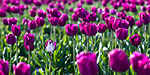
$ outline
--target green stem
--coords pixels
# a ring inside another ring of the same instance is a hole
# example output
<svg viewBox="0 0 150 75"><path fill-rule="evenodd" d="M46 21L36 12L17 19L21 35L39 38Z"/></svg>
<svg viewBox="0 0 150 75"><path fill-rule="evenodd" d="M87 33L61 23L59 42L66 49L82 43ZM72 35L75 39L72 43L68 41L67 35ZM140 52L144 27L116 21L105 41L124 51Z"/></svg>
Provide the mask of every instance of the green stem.
<svg viewBox="0 0 150 75"><path fill-rule="evenodd" d="M100 48L103 37L103 33L102 32L102 36L98 37L100 38L99 43L99 57L98 55L99 62L98 60L97 65L100 61L100 56L101 48Z"/></svg>
<svg viewBox="0 0 150 75"><path fill-rule="evenodd" d="M74 40L74 36L72 36L73 46L73 58L74 70L74 75L76 75L76 71L75 62L75 52L74 45L75 41Z"/></svg>
<svg viewBox="0 0 150 75"><path fill-rule="evenodd" d="M115 38L115 48L117 48L117 38Z"/></svg>
<svg viewBox="0 0 150 75"><path fill-rule="evenodd" d="M11 60L13 48L13 45L11 45L10 54L10 60L9 69L10 67L9 71L9 75L11 75L11 65L12 61Z"/></svg>
<svg viewBox="0 0 150 75"><path fill-rule="evenodd" d="M30 46L29 44L28 56L28 64L30 64Z"/></svg>
<svg viewBox="0 0 150 75"><path fill-rule="evenodd" d="M132 27L131 26L129 27L130 31L130 36L132 36Z"/></svg>
<svg viewBox="0 0 150 75"><path fill-rule="evenodd" d="M92 53L94 50L94 39L92 35Z"/></svg>
<svg viewBox="0 0 150 75"><path fill-rule="evenodd" d="M52 53L50 51L50 58L49 69L49 75L51 75L51 59Z"/></svg>
<svg viewBox="0 0 150 75"><path fill-rule="evenodd" d="M111 51L113 48L113 29L111 32Z"/></svg>
<svg viewBox="0 0 150 75"><path fill-rule="evenodd" d="M56 41L56 34L55 36L56 32L56 27L54 25L54 41Z"/></svg>
<svg viewBox="0 0 150 75"><path fill-rule="evenodd" d="M146 34L146 27L148 26L144 25L144 39L145 37L144 43L144 47L145 53L144 51L145 55L147 53L146 50L147 52L146 47L146 39L147 41Z"/></svg>
<svg viewBox="0 0 150 75"><path fill-rule="evenodd" d="M17 36L16 45L16 49L17 47L16 52L16 58L18 64L18 42L19 36Z"/></svg>
<svg viewBox="0 0 150 75"><path fill-rule="evenodd" d="M50 37L51 39L52 37L52 24L51 26Z"/></svg>
<svg viewBox="0 0 150 75"><path fill-rule="evenodd" d="M87 48L86 52L88 52L89 41L89 37L87 35Z"/></svg>
<svg viewBox="0 0 150 75"><path fill-rule="evenodd" d="M123 49L123 40L120 40L120 45L119 49Z"/></svg>

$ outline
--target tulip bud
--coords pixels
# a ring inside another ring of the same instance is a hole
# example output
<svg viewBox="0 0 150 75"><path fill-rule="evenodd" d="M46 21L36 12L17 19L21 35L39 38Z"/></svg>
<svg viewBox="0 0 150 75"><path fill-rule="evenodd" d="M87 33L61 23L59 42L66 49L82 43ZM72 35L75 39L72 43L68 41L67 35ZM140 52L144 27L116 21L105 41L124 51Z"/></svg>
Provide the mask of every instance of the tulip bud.
<svg viewBox="0 0 150 75"><path fill-rule="evenodd" d="M44 11L40 9L38 9L37 12L39 17L41 17L45 18L47 13Z"/></svg>
<svg viewBox="0 0 150 75"><path fill-rule="evenodd" d="M126 54L123 50L115 49L113 50L108 53L109 61L109 65L112 70L116 72L124 72L128 70L130 66L130 64L128 60L128 58Z"/></svg>
<svg viewBox="0 0 150 75"><path fill-rule="evenodd" d="M30 20L27 25L29 25L27 26L31 29L35 29L36 28L36 24L35 21L32 21Z"/></svg>
<svg viewBox="0 0 150 75"><path fill-rule="evenodd" d="M123 3L122 6L123 6L123 10L124 10L128 12L129 10L129 3Z"/></svg>
<svg viewBox="0 0 150 75"><path fill-rule="evenodd" d="M104 8L104 12L108 12L109 14L109 9L110 8L106 7Z"/></svg>
<svg viewBox="0 0 150 75"><path fill-rule="evenodd" d="M132 26L134 25L134 21L135 22L133 17L131 16L127 16L126 19L129 23L129 26L133 27Z"/></svg>
<svg viewBox="0 0 150 75"><path fill-rule="evenodd" d="M141 11L146 11L146 7L145 6L141 6L140 10L141 8Z"/></svg>
<svg viewBox="0 0 150 75"><path fill-rule="evenodd" d="M17 24L17 18L11 18L8 20L8 24L11 26Z"/></svg>
<svg viewBox="0 0 150 75"><path fill-rule="evenodd" d="M56 50L56 42L54 42L50 39L51 40L48 40L45 44L46 49L48 52L52 52Z"/></svg>
<svg viewBox="0 0 150 75"><path fill-rule="evenodd" d="M141 26L142 28L142 22L140 21L136 21L135 24L138 25L136 26L140 28Z"/></svg>
<svg viewBox="0 0 150 75"><path fill-rule="evenodd" d="M64 13L61 15L61 18L65 19L67 22L68 18L68 15Z"/></svg>
<svg viewBox="0 0 150 75"><path fill-rule="evenodd" d="M148 61L149 61L148 55L147 57L145 54L141 54L137 51L135 51L135 53L134 51L132 55L130 55L130 58L129 58L133 69L137 74L141 72L142 70L143 65Z"/></svg>
<svg viewBox="0 0 150 75"><path fill-rule="evenodd" d="M97 9L98 14L102 14L103 12L104 11L100 8Z"/></svg>
<svg viewBox="0 0 150 75"><path fill-rule="evenodd" d="M120 18L125 19L126 17L126 13L124 12L120 12Z"/></svg>
<svg viewBox="0 0 150 75"><path fill-rule="evenodd" d="M33 0L33 2L36 6L40 7L42 4L43 3L37 0Z"/></svg>
<svg viewBox="0 0 150 75"><path fill-rule="evenodd" d="M6 42L9 44L15 44L16 40L16 39L15 35L11 34L7 34L9 35L6 35Z"/></svg>
<svg viewBox="0 0 150 75"><path fill-rule="evenodd" d="M12 25L11 29L12 33L16 36L20 36L21 34L20 24L19 26L15 25Z"/></svg>
<svg viewBox="0 0 150 75"><path fill-rule="evenodd" d="M33 44L29 45L26 44L26 42L24 42L24 47L28 52L30 47L30 51L33 51L34 49L34 45Z"/></svg>
<svg viewBox="0 0 150 75"><path fill-rule="evenodd" d="M86 0L86 2L88 5L92 5L93 4L93 0Z"/></svg>
<svg viewBox="0 0 150 75"><path fill-rule="evenodd" d="M70 10L68 11L73 12L73 8L72 7L68 9Z"/></svg>
<svg viewBox="0 0 150 75"><path fill-rule="evenodd" d="M128 30L124 28L120 28L116 30L116 35L119 40L125 40L128 36Z"/></svg>
<svg viewBox="0 0 150 75"><path fill-rule="evenodd" d="M105 20L107 28L112 29L112 26L114 22L115 19L116 18L111 16L105 19Z"/></svg>
<svg viewBox="0 0 150 75"><path fill-rule="evenodd" d="M24 0L22 1L26 4L30 4L34 1L32 0Z"/></svg>
<svg viewBox="0 0 150 75"><path fill-rule="evenodd" d="M86 34L86 35L91 36L95 36L97 32L97 28L95 23L91 24L93 23L86 23L88 24L84 25L84 27L83 27Z"/></svg>
<svg viewBox="0 0 150 75"><path fill-rule="evenodd" d="M75 13L73 13L72 16L72 20L74 21L78 21L78 15Z"/></svg>
<svg viewBox="0 0 150 75"><path fill-rule="evenodd" d="M9 19L7 18L3 18L2 21L4 25L8 25L8 23Z"/></svg>
<svg viewBox="0 0 150 75"><path fill-rule="evenodd" d="M149 22L149 15L145 12L141 12L140 14L139 12L139 17L141 22L144 24L148 24Z"/></svg>
<svg viewBox="0 0 150 75"><path fill-rule="evenodd" d="M118 7L117 3L113 3L113 7L114 9L118 9Z"/></svg>
<svg viewBox="0 0 150 75"><path fill-rule="evenodd" d="M104 33L107 28L105 24L99 23L97 29L98 32L100 33Z"/></svg>
<svg viewBox="0 0 150 75"><path fill-rule="evenodd" d="M33 35L30 33L26 33L23 37L24 42L28 45L33 45L34 41L34 33Z"/></svg>
<svg viewBox="0 0 150 75"><path fill-rule="evenodd" d="M36 15L36 11L33 9L32 8L29 12L29 13L31 17L35 17Z"/></svg>
<svg viewBox="0 0 150 75"><path fill-rule="evenodd" d="M86 52L88 53L81 52L80 53L76 55L76 60L79 70L81 74L82 75L97 75L98 71L99 71L98 68L98 67L96 63L96 54L94 53Z"/></svg>
<svg viewBox="0 0 150 75"><path fill-rule="evenodd" d="M130 42L133 46L137 46L141 44L141 37L137 34L136 34L131 37L129 37Z"/></svg>
<svg viewBox="0 0 150 75"><path fill-rule="evenodd" d="M105 12L103 13L102 14L102 20L105 21L105 17L106 18L110 16L109 13Z"/></svg>
<svg viewBox="0 0 150 75"><path fill-rule="evenodd" d="M9 62L7 61L3 62L5 61L1 59L0 62L0 67L1 71L0 69L0 75L8 75L9 73Z"/></svg>
<svg viewBox="0 0 150 75"><path fill-rule="evenodd" d="M129 25L129 22L125 20L122 20L122 24L121 24L120 28L124 28L128 29Z"/></svg>
<svg viewBox="0 0 150 75"><path fill-rule="evenodd" d="M58 18L56 17L52 17L48 19L51 24L51 25L56 26L58 23Z"/></svg>
<svg viewBox="0 0 150 75"><path fill-rule="evenodd" d="M20 63L17 63L16 67L14 63L13 68L15 75L31 75L31 72L30 65L23 62L18 62Z"/></svg>
<svg viewBox="0 0 150 75"><path fill-rule="evenodd" d="M5 10L1 9L0 10L0 17L3 18L1 17L6 17L7 16Z"/></svg>
<svg viewBox="0 0 150 75"><path fill-rule="evenodd" d="M97 12L97 8L95 7L91 7L91 11L96 13Z"/></svg>
<svg viewBox="0 0 150 75"><path fill-rule="evenodd" d="M55 6L55 4L54 3L50 3L47 5L51 8L54 8Z"/></svg>
<svg viewBox="0 0 150 75"><path fill-rule="evenodd" d="M138 0L138 1L140 5L144 5L145 1L143 0Z"/></svg>
<svg viewBox="0 0 150 75"><path fill-rule="evenodd" d="M43 17L35 17L35 21L38 27L43 26L45 23L45 21Z"/></svg>
<svg viewBox="0 0 150 75"><path fill-rule="evenodd" d="M22 19L22 23L25 25L29 23L28 22L31 20L27 19L23 18L25 19Z"/></svg>
<svg viewBox="0 0 150 75"><path fill-rule="evenodd" d="M89 17L90 21L96 21L97 16L95 12L91 12L93 13L89 14Z"/></svg>
<svg viewBox="0 0 150 75"><path fill-rule="evenodd" d="M67 25L66 24L66 20L62 18L59 18L58 23L58 25L63 26Z"/></svg>
<svg viewBox="0 0 150 75"><path fill-rule="evenodd" d="M80 30L82 34L86 34L83 27L85 27L83 26L87 24L87 22L82 22L84 23L80 23L79 26Z"/></svg>
<svg viewBox="0 0 150 75"><path fill-rule="evenodd" d="M66 32L66 34L69 36L75 36L78 32L78 25L76 24L68 24L65 26Z"/></svg>
<svg viewBox="0 0 150 75"><path fill-rule="evenodd" d="M123 21L119 18L118 18L114 19L114 20L112 24L112 26L113 30L117 30L120 26L121 28L122 22Z"/></svg>
<svg viewBox="0 0 150 75"><path fill-rule="evenodd" d="M116 14L116 10L115 9L111 9L110 12L113 16L114 15Z"/></svg>
<svg viewBox="0 0 150 75"><path fill-rule="evenodd" d="M15 13L19 13L19 6L11 6L10 8L11 12Z"/></svg>
<svg viewBox="0 0 150 75"><path fill-rule="evenodd" d="M136 12L137 11L136 6L135 4L131 4L130 3L129 8L131 12Z"/></svg>

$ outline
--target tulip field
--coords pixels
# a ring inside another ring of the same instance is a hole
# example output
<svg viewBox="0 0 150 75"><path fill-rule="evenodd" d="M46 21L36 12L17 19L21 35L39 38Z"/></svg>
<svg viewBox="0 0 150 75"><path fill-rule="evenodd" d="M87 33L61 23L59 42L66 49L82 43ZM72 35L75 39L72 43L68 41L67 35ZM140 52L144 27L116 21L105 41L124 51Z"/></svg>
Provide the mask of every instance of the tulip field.
<svg viewBox="0 0 150 75"><path fill-rule="evenodd" d="M0 75L150 75L150 37L150 0L0 0Z"/></svg>

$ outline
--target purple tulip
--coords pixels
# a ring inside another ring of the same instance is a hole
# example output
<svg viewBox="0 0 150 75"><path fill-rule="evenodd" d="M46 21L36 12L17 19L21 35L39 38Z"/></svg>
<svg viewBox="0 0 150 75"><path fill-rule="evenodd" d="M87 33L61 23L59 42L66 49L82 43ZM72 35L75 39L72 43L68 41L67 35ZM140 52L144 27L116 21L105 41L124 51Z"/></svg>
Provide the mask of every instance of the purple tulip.
<svg viewBox="0 0 150 75"><path fill-rule="evenodd" d="M130 66L130 64L128 60L128 58L126 54L123 50L115 49L113 50L108 53L109 61L109 65L112 70L116 72L124 72L128 70Z"/></svg>
<svg viewBox="0 0 150 75"><path fill-rule="evenodd" d="M147 57L145 54L141 54L137 51L135 51L135 53L134 51L132 55L130 55L130 61L133 69L138 75L142 75L138 73L141 73L142 72L142 68L145 66L143 65L149 61L148 55ZM145 75L147 74L142 73Z"/></svg>
<svg viewBox="0 0 150 75"><path fill-rule="evenodd" d="M100 33L104 33L107 28L105 24L99 23L97 27L97 31Z"/></svg>
<svg viewBox="0 0 150 75"><path fill-rule="evenodd" d="M55 6L55 4L54 3L50 3L47 5L51 8L54 8Z"/></svg>
<svg viewBox="0 0 150 75"><path fill-rule="evenodd" d="M85 24L86 26L87 22L82 22L84 23L80 23L79 26L80 30L82 34L86 34L84 30L84 26Z"/></svg>
<svg viewBox="0 0 150 75"><path fill-rule="evenodd" d="M123 6L123 10L124 10L128 12L129 10L129 3L123 3L122 6Z"/></svg>
<svg viewBox="0 0 150 75"><path fill-rule="evenodd" d="M27 25L30 20L28 19L23 18L25 19L22 19L22 23L25 25L26 23Z"/></svg>
<svg viewBox="0 0 150 75"><path fill-rule="evenodd" d="M32 0L24 0L22 1L26 4L30 4L34 1Z"/></svg>
<svg viewBox="0 0 150 75"><path fill-rule="evenodd" d="M33 0L33 2L36 6L40 7L42 4L43 3L37 0Z"/></svg>
<svg viewBox="0 0 150 75"><path fill-rule="evenodd" d="M69 36L75 36L78 32L78 25L76 24L68 24L65 26L66 32L66 34Z"/></svg>
<svg viewBox="0 0 150 75"><path fill-rule="evenodd" d="M121 27L122 23L122 20L120 18L116 18L116 20L115 18L112 24L113 31L114 30L116 30ZM108 23L107 22L107 24L108 24Z"/></svg>
<svg viewBox="0 0 150 75"><path fill-rule="evenodd" d="M17 18L9 18L8 23L10 26L17 24Z"/></svg>
<svg viewBox="0 0 150 75"><path fill-rule="evenodd" d="M15 13L19 13L19 6L11 6L10 8L11 12Z"/></svg>
<svg viewBox="0 0 150 75"><path fill-rule="evenodd" d="M45 21L43 17L35 17L35 21L37 26L39 27L44 25L45 23Z"/></svg>
<svg viewBox="0 0 150 75"><path fill-rule="evenodd" d="M56 26L58 23L58 18L56 17L52 17L48 19L51 24L51 25Z"/></svg>
<svg viewBox="0 0 150 75"><path fill-rule="evenodd" d="M33 35L30 33L26 33L23 37L24 42L28 45L33 45L34 41L34 33Z"/></svg>
<svg viewBox="0 0 150 75"><path fill-rule="evenodd" d="M27 26L31 29L35 29L36 27L36 22L31 20L30 20L27 25L29 25Z"/></svg>
<svg viewBox="0 0 150 75"><path fill-rule="evenodd" d="M28 11L30 12L29 13L31 17L35 17L36 15L36 10L32 9Z"/></svg>
<svg viewBox="0 0 150 75"><path fill-rule="evenodd" d="M110 14L106 12L102 13L102 19L104 22L106 18L110 16Z"/></svg>
<svg viewBox="0 0 150 75"><path fill-rule="evenodd" d="M97 16L95 12L93 12L86 17L89 17L90 21L96 21Z"/></svg>
<svg viewBox="0 0 150 75"><path fill-rule="evenodd" d="M9 75L9 62L7 61L3 62L5 61L1 59L0 62L0 70L1 68L0 72L1 70L0 75Z"/></svg>
<svg viewBox="0 0 150 75"><path fill-rule="evenodd" d="M140 10L141 8L141 11L146 11L146 7L145 6L141 6Z"/></svg>
<svg viewBox="0 0 150 75"><path fill-rule="evenodd" d="M2 21L4 25L8 25L9 23L8 24L9 19L7 18L3 18Z"/></svg>
<svg viewBox="0 0 150 75"><path fill-rule="evenodd" d="M82 6L81 2L80 4L79 2L77 5L78 8L81 8Z"/></svg>
<svg viewBox="0 0 150 75"><path fill-rule="evenodd" d="M131 12L136 12L137 11L136 6L135 4L131 4L130 3L129 8Z"/></svg>
<svg viewBox="0 0 150 75"><path fill-rule="evenodd" d="M21 34L20 24L19 26L15 25L12 25L11 29L12 33L16 36L20 36Z"/></svg>
<svg viewBox="0 0 150 75"><path fill-rule="evenodd" d="M67 25L66 24L66 20L63 18L59 18L58 23L58 25L63 26Z"/></svg>
<svg viewBox="0 0 150 75"><path fill-rule="evenodd" d="M95 36L97 32L97 28L95 23L86 23L88 24L84 25L84 27L83 27L86 34L86 35L91 36Z"/></svg>
<svg viewBox="0 0 150 75"><path fill-rule="evenodd" d="M0 17L3 18L1 17L6 17L7 16L5 10L1 9L0 10Z"/></svg>
<svg viewBox="0 0 150 75"><path fill-rule="evenodd" d="M33 51L34 49L34 45L33 44L29 45L27 45L24 41L24 47L28 52L30 47L30 51Z"/></svg>
<svg viewBox="0 0 150 75"><path fill-rule="evenodd" d="M138 0L139 5L144 5L145 1L143 0Z"/></svg>
<svg viewBox="0 0 150 75"><path fill-rule="evenodd" d="M10 3L13 5L19 5L20 4L20 0L10 0Z"/></svg>
<svg viewBox="0 0 150 75"><path fill-rule="evenodd" d="M88 5L92 5L93 4L93 0L86 0L86 2Z"/></svg>
<svg viewBox="0 0 150 75"><path fill-rule="evenodd" d="M118 9L118 7L117 3L113 3L113 7L114 9Z"/></svg>
<svg viewBox="0 0 150 75"><path fill-rule="evenodd" d="M25 9L25 6L20 4L19 6L19 10L22 11L26 10Z"/></svg>
<svg viewBox="0 0 150 75"><path fill-rule="evenodd" d="M55 17L59 18L61 13L59 11L57 8L51 8L53 9L49 10L49 14L53 17Z"/></svg>
<svg viewBox="0 0 150 75"><path fill-rule="evenodd" d="M60 18L62 18L66 20L67 22L68 18L68 15L64 13L63 13Z"/></svg>
<svg viewBox="0 0 150 75"><path fill-rule="evenodd" d="M98 14L102 14L103 12L104 11L100 8L97 9Z"/></svg>
<svg viewBox="0 0 150 75"><path fill-rule="evenodd" d="M96 54L94 53L86 52L88 53L81 52L80 53L76 55L76 60L79 70L81 74L82 75L97 75L98 71L99 71L98 68L98 67L96 63Z"/></svg>
<svg viewBox="0 0 150 75"><path fill-rule="evenodd" d="M6 42L9 44L15 44L16 40L16 39L15 35L11 34L7 34L9 35L6 35Z"/></svg>
<svg viewBox="0 0 150 75"><path fill-rule="evenodd" d="M102 1L102 6L105 7L107 6L107 3L104 1Z"/></svg>
<svg viewBox="0 0 150 75"><path fill-rule="evenodd" d="M74 21L78 21L78 15L75 13L73 13L72 16L72 20Z"/></svg>
<svg viewBox="0 0 150 75"><path fill-rule="evenodd" d="M13 68L15 75L31 75L31 72L30 65L23 62L18 62L20 63L17 63L16 67L14 63Z"/></svg>
<svg viewBox="0 0 150 75"><path fill-rule="evenodd" d="M149 4L146 8L148 12L149 14L150 12L150 6Z"/></svg>
<svg viewBox="0 0 150 75"><path fill-rule="evenodd" d="M131 16L127 16L126 19L129 23L129 26L133 27L132 26L134 25L134 21L135 22L133 17Z"/></svg>
<svg viewBox="0 0 150 75"><path fill-rule="evenodd" d="M129 22L125 20L122 20L122 24L121 24L120 28L124 28L128 29L129 25Z"/></svg>
<svg viewBox="0 0 150 75"><path fill-rule="evenodd" d="M73 8L72 7L68 9L70 10L68 11L73 12Z"/></svg>
<svg viewBox="0 0 150 75"><path fill-rule="evenodd" d="M109 17L105 19L106 25L108 29L113 29L112 26L114 23L115 17L109 16L111 17Z"/></svg>
<svg viewBox="0 0 150 75"><path fill-rule="evenodd" d="M142 22L140 21L136 21L135 24L138 25L136 26L140 28L141 26L142 28Z"/></svg>
<svg viewBox="0 0 150 75"><path fill-rule="evenodd" d="M141 12L140 14L139 12L139 17L141 22L144 24L149 24L149 15L145 12Z"/></svg>
<svg viewBox="0 0 150 75"><path fill-rule="evenodd" d="M37 12L39 17L41 17L45 18L47 13L44 11L40 9L38 9Z"/></svg>
<svg viewBox="0 0 150 75"><path fill-rule="evenodd" d="M108 12L109 14L109 9L110 8L106 7L104 8L104 12Z"/></svg>
<svg viewBox="0 0 150 75"><path fill-rule="evenodd" d="M111 9L110 12L113 16L114 15L116 14L116 10L115 9Z"/></svg>
<svg viewBox="0 0 150 75"><path fill-rule="evenodd" d="M124 28L118 28L116 31L116 35L119 40L125 40L128 36L128 30Z"/></svg>
<svg viewBox="0 0 150 75"><path fill-rule="evenodd" d="M97 8L95 7L91 7L91 11L93 12L97 12Z"/></svg>
<svg viewBox="0 0 150 75"><path fill-rule="evenodd" d="M124 12L120 12L120 18L125 19L126 17L126 13Z"/></svg>
<svg viewBox="0 0 150 75"><path fill-rule="evenodd" d="M88 14L84 8L76 8L75 11L76 14L81 18L85 17L87 14L88 16Z"/></svg>
<svg viewBox="0 0 150 75"><path fill-rule="evenodd" d="M133 46L137 46L141 44L141 37L137 34L133 35L132 37L130 36L129 38L130 42Z"/></svg>
<svg viewBox="0 0 150 75"><path fill-rule="evenodd" d="M46 41L45 45L46 49L48 52L52 52L56 50L57 46L56 48L56 42L54 42L50 39L47 41Z"/></svg>

